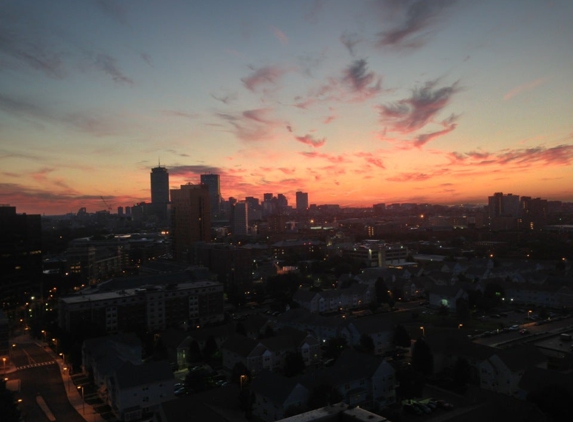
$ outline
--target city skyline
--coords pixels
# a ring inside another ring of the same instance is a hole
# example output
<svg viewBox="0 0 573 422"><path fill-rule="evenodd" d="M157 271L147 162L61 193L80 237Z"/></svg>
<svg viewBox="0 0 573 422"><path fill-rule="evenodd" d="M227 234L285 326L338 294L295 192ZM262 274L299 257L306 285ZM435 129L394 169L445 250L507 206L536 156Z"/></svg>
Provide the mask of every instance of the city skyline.
<svg viewBox="0 0 573 422"><path fill-rule="evenodd" d="M149 174L159 161L169 172L169 188L199 182L202 174L219 174L222 199L283 193L294 206L296 191L309 192L309 203L361 207L382 203L486 204L489 195L498 192L572 202L573 198L573 97L572 2L563 0L549 2L444 0L318 1L265 2L261 0L202 2L197 3L94 0L85 2L62 1L55 4L33 0L0 4L0 139L1 178L0 203L15 205L20 213L65 214L86 206L89 212L150 201Z"/></svg>

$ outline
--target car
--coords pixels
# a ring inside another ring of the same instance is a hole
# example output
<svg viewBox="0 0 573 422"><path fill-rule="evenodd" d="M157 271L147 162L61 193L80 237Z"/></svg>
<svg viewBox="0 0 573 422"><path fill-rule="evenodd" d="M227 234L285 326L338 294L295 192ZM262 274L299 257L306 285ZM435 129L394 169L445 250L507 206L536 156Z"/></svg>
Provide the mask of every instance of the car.
<svg viewBox="0 0 573 422"><path fill-rule="evenodd" d="M418 415L422 415L423 414L422 410L412 404L404 404L403 407L405 411Z"/></svg>
<svg viewBox="0 0 573 422"><path fill-rule="evenodd" d="M413 403L413 404L421 409L425 414L429 414L432 413L432 409L428 406L422 403L417 402Z"/></svg>
<svg viewBox="0 0 573 422"><path fill-rule="evenodd" d="M437 403L438 407L443 408L441 409L449 410L453 409L454 406L450 403L445 401L446 400L437 400Z"/></svg>
<svg viewBox="0 0 573 422"><path fill-rule="evenodd" d="M185 394L187 391L185 387L181 387L177 389L174 392L175 395L178 396Z"/></svg>
<svg viewBox="0 0 573 422"><path fill-rule="evenodd" d="M522 329L518 332L522 335L528 334L531 332L527 329Z"/></svg>
<svg viewBox="0 0 573 422"><path fill-rule="evenodd" d="M519 325L513 325L508 328L511 331L515 331L519 330Z"/></svg>

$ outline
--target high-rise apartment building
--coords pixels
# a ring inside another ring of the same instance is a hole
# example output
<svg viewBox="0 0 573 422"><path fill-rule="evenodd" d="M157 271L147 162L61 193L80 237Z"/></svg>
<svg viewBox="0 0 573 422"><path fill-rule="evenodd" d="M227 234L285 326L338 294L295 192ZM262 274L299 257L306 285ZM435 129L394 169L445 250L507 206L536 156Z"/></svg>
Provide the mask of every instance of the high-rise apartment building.
<svg viewBox="0 0 573 422"><path fill-rule="evenodd" d="M221 203L220 180L220 176L216 174L202 174L200 177L201 184L208 186L209 193L210 197L210 201L211 215L216 217L220 212Z"/></svg>
<svg viewBox="0 0 573 422"><path fill-rule="evenodd" d="M152 169L150 176L151 186L151 214L155 215L159 222L166 222L168 214L169 194L169 175L167 169L161 166L159 166Z"/></svg>
<svg viewBox="0 0 573 422"><path fill-rule="evenodd" d="M247 202L241 201L233 205L231 215L231 234L239 236L244 236L248 235L249 208Z"/></svg>
<svg viewBox="0 0 573 422"><path fill-rule="evenodd" d="M9 308L29 301L31 296L41 296L42 269L41 230L41 215L16 214L16 207L0 204L0 308Z"/></svg>
<svg viewBox="0 0 573 422"><path fill-rule="evenodd" d="M211 241L211 223L210 200L209 189L207 185L189 185L182 185L180 189L171 189L171 233L173 244L173 252L175 260L185 261L188 260L188 253L193 243L201 241Z"/></svg>
<svg viewBox="0 0 573 422"><path fill-rule="evenodd" d="M297 192L296 193L296 207L297 211L302 212L306 211L308 208L309 203L308 202L308 193L300 191L299 191Z"/></svg>

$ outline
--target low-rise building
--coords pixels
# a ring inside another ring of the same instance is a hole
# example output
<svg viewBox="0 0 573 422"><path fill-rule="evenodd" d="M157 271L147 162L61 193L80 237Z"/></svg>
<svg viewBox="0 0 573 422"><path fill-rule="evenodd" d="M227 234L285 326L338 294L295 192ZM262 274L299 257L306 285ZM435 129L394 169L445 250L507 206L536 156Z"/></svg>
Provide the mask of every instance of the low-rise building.
<svg viewBox="0 0 573 422"><path fill-rule="evenodd" d="M224 317L223 288L220 283L209 281L198 281L177 284L163 285L150 285L116 291L97 292L89 294L78 294L60 298L59 303L59 326L70 334L82 330L86 325L94 325L100 328L103 332L112 333L132 330L138 328L144 328L150 331L164 331L168 326L185 325L195 326L223 321Z"/></svg>

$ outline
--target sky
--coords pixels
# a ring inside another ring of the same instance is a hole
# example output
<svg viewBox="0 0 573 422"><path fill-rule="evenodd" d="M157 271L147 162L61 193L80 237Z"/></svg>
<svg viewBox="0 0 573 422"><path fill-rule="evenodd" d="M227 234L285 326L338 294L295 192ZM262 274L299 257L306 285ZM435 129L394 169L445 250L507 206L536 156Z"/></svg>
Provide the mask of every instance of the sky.
<svg viewBox="0 0 573 422"><path fill-rule="evenodd" d="M338 204L343 207L369 207L377 203L432 203L449 205L487 202L487 196L499 192L573 202L573 0L323 0L178 0L5 0L0 3L0 203L16 206L19 213L64 214L86 207L89 212L150 201L150 170L159 164L169 170L171 187L200 182L200 173L219 173L223 199L283 193L294 206L296 191L308 192L310 204Z"/></svg>

